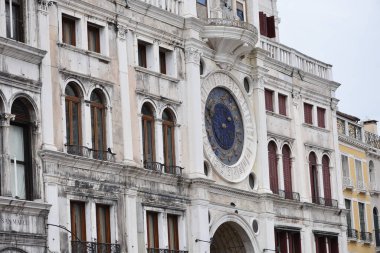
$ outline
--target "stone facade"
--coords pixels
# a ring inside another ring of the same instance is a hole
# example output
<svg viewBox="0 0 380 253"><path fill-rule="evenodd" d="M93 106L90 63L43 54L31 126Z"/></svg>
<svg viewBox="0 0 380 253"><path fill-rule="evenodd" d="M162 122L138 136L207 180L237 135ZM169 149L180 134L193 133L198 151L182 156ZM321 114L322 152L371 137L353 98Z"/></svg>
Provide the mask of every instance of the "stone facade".
<svg viewBox="0 0 380 253"><path fill-rule="evenodd" d="M331 66L300 53L279 43L276 1L240 0L233 1L127 0L106 1L90 0L72 1L0 0L0 53L1 167L0 230L0 252L84 252L85 248L100 252L192 252L237 252L270 252L283 247L294 247L296 252L316 252L321 246L347 253L345 216L338 145L335 91L340 85L332 80ZM228 122L241 120L244 127L239 130L242 138L225 139L226 122L208 129L205 117L206 104L210 93L214 88L221 88L231 96L237 107L223 109L227 115L234 109L242 119L225 117ZM230 154L237 161L229 164L215 152L215 145L230 141L241 148L241 153ZM14 146L20 141L15 134L19 125L25 130L22 161ZM17 30L5 22L16 18L23 21L22 37L17 37ZM268 159L268 146L275 147L274 160ZM13 4L19 16L6 12ZM310 109L311 122L306 122L306 107ZM210 141L210 131L215 131L217 142ZM168 127L173 134L169 150ZM268 27L263 28L264 13L268 21ZM315 163L310 162L311 155L316 157ZM317 173L311 178L310 171Z"/></svg>

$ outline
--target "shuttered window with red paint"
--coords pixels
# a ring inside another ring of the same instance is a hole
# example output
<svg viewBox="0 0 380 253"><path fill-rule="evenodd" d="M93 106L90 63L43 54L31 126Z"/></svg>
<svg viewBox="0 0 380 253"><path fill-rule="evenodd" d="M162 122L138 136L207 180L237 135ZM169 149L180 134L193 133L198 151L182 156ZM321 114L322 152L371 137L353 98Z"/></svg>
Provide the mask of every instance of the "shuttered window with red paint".
<svg viewBox="0 0 380 253"><path fill-rule="evenodd" d="M318 204L319 202L318 184L318 180L317 167L316 157L315 153L311 152L309 156L309 161L310 179L311 192L312 198L312 202Z"/></svg>
<svg viewBox="0 0 380 253"><path fill-rule="evenodd" d="M304 119L305 123L309 124L313 124L312 114L313 106L311 104L305 103L304 104Z"/></svg>
<svg viewBox="0 0 380 253"><path fill-rule="evenodd" d="M278 194L278 183L277 164L277 156L276 152L277 148L276 144L272 141L271 141L268 146L268 155L269 163L270 183L270 187L273 193Z"/></svg>
<svg viewBox="0 0 380 253"><path fill-rule="evenodd" d="M265 100L266 110L269 111L273 112L274 111L273 100L273 96L274 92L271 90L265 89Z"/></svg>
<svg viewBox="0 0 380 253"><path fill-rule="evenodd" d="M292 230L275 229L275 252L278 253L302 253L301 248L300 232L299 232Z"/></svg>
<svg viewBox="0 0 380 253"><path fill-rule="evenodd" d="M275 17L273 16L269 16L271 17L267 17L267 37L271 38L275 38L276 37L275 26Z"/></svg>
<svg viewBox="0 0 380 253"><path fill-rule="evenodd" d="M325 203L327 206L331 206L332 205L331 194L331 187L330 174L330 170L329 166L330 162L328 157L325 154L322 159L322 163L323 179L324 191Z"/></svg>
<svg viewBox="0 0 380 253"><path fill-rule="evenodd" d="M260 34L267 37L271 38L275 38L276 37L275 24L275 18L274 16L270 16L268 17L265 13L261 12L259 12L260 31Z"/></svg>
<svg viewBox="0 0 380 253"><path fill-rule="evenodd" d="M287 109L286 104L287 96L282 94L278 94L279 111L279 114L286 116L287 114Z"/></svg>
<svg viewBox="0 0 380 253"><path fill-rule="evenodd" d="M264 12L259 12L259 16L260 28L260 34L264 36L267 36L267 18L266 14L262 13Z"/></svg>
<svg viewBox="0 0 380 253"><path fill-rule="evenodd" d="M317 107L317 111L318 123L318 127L324 128L326 127L325 124L325 109L323 108Z"/></svg>
<svg viewBox="0 0 380 253"><path fill-rule="evenodd" d="M284 178L285 198L289 199L293 199L292 190L292 182L291 163L291 152L289 146L285 145L282 149L283 168Z"/></svg>

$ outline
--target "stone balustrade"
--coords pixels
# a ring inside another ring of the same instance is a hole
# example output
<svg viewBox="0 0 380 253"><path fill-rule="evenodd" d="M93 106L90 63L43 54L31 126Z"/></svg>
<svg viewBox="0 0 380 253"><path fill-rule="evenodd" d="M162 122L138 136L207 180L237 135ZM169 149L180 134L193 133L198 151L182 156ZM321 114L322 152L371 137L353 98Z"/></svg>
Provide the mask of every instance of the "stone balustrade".
<svg viewBox="0 0 380 253"><path fill-rule="evenodd" d="M183 2L182 0L139 0L165 10L172 13L177 15L181 15L182 14Z"/></svg>

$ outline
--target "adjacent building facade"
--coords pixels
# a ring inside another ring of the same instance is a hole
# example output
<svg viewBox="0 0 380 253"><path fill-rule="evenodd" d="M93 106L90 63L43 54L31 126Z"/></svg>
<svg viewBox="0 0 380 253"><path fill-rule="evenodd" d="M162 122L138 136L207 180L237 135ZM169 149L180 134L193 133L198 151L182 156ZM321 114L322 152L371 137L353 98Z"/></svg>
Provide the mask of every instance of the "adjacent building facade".
<svg viewBox="0 0 380 253"><path fill-rule="evenodd" d="M347 232L339 147L335 91L340 85L332 80L331 66L280 44L276 1L234 0L96 1L0 0L0 73L1 145L0 252L233 252L330 253L347 252ZM364 204L369 205L371 200L363 197ZM364 233L373 228L369 223ZM366 155L358 157L365 163Z"/></svg>

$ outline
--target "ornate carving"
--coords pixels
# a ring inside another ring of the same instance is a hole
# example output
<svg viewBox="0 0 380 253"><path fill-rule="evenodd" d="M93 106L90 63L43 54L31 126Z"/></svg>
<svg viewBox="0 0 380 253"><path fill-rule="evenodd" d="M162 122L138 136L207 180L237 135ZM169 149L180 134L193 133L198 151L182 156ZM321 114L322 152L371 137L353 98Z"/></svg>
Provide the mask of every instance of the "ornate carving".
<svg viewBox="0 0 380 253"><path fill-rule="evenodd" d="M2 113L1 115L0 113L0 126L9 126L11 120L12 122L15 118L15 115L13 114L6 113Z"/></svg>
<svg viewBox="0 0 380 253"><path fill-rule="evenodd" d="M123 39L121 40L125 40L126 38L127 31L127 27L119 24L117 24L117 34L118 38Z"/></svg>
<svg viewBox="0 0 380 253"><path fill-rule="evenodd" d="M53 1L45 0L37 0L38 8L38 10L42 12L46 15L48 12L48 7L52 5L53 3Z"/></svg>
<svg viewBox="0 0 380 253"><path fill-rule="evenodd" d="M301 99L301 92L297 91L292 90L294 91L292 91L293 105L296 107L298 107L299 103L300 105Z"/></svg>
<svg viewBox="0 0 380 253"><path fill-rule="evenodd" d="M201 53L198 49L192 48L187 48L185 51L185 55L186 63L191 63L200 64L200 61Z"/></svg>

